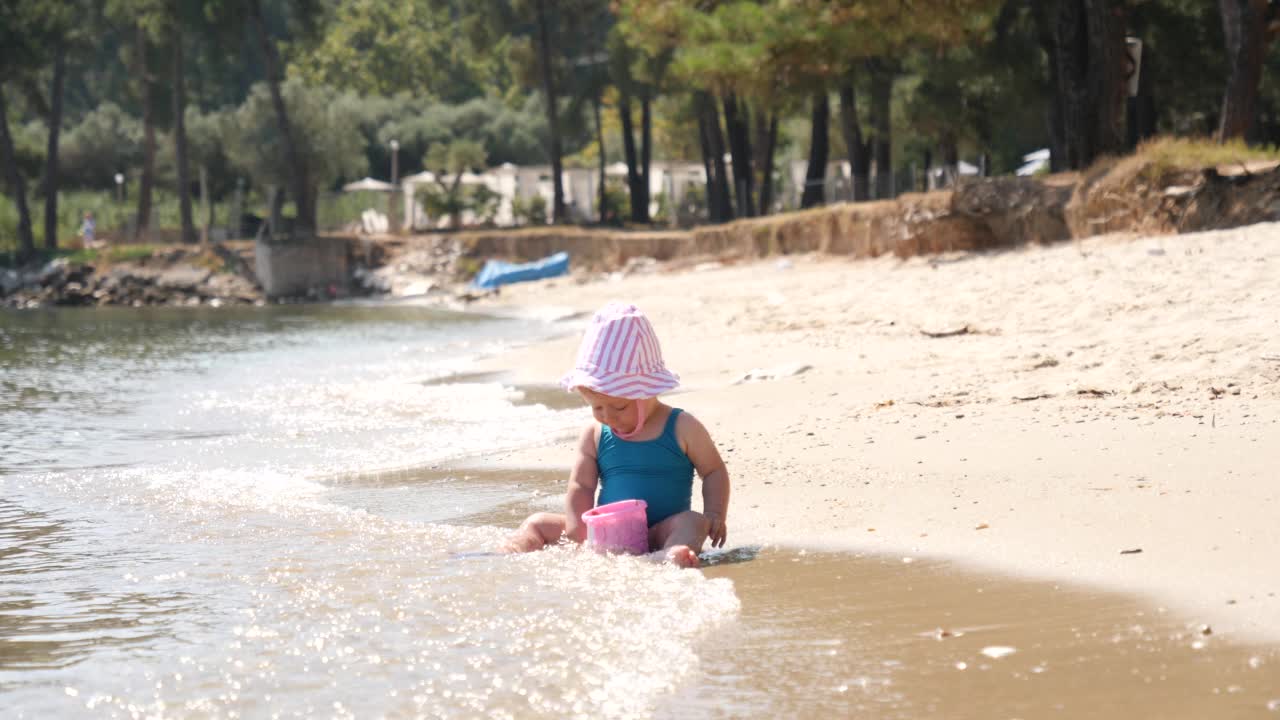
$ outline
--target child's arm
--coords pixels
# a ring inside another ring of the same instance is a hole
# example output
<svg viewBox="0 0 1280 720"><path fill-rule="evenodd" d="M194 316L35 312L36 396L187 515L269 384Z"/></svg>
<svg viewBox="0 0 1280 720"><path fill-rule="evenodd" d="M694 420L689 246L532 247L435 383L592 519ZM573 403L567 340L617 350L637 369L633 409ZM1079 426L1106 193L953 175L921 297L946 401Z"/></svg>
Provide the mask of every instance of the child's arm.
<svg viewBox="0 0 1280 720"><path fill-rule="evenodd" d="M730 493L730 484L727 469L708 431L702 423L687 413L683 413L679 419L678 435L684 435L686 442L686 453L694 465L703 482L703 514L709 522L708 536L713 547L723 547L727 534L726 519Z"/></svg>
<svg viewBox="0 0 1280 720"><path fill-rule="evenodd" d="M580 437L577 457L571 472L566 498L566 515L565 536L577 543L583 542L586 538L586 528L581 519L582 514L593 507L599 479L597 460L597 443L596 436L597 426L593 424L584 429Z"/></svg>

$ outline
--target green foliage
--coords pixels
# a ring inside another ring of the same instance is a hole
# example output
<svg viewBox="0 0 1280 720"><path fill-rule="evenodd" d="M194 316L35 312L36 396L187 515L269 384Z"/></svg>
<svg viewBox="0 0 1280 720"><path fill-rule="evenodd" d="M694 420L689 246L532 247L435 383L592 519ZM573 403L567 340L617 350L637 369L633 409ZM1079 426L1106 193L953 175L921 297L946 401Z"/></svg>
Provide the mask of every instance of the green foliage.
<svg viewBox="0 0 1280 720"><path fill-rule="evenodd" d="M508 162L516 164L531 164L545 161L545 118L535 100L515 109L496 98L478 98L459 104L433 103L413 103L410 112L399 113L387 120L376 133L380 143L384 145L392 138L399 140L402 158L424 157L434 145L462 139L480 143L486 154L480 166L493 166Z"/></svg>
<svg viewBox="0 0 1280 720"><path fill-rule="evenodd" d="M897 169L954 147L965 159L988 153L995 171L1010 171L1025 152L1048 145L1049 68L1041 42L1044 2L975 0L545 0L256 0L287 65L286 100L316 188L323 190L361 175L390 176L391 140L399 142L398 171L402 178L425 167L445 177L429 204L452 215L486 213L490 203L473 184L459 183L453 168L546 163L549 140L535 9L546 9L552 77L558 91L562 157L593 165L599 151L616 161L622 153L616 107L627 97L638 133L640 95L652 98L653 158L686 161L701 155L691 90L744 100L753 126L764 116L776 116L782 129L776 150L781 157L803 157L808 141L807 99L815 92L853 82L865 126L868 59L891 58L896 74L891 112ZM245 19L248 0L7 0L0 4L0 62L19 171L26 181L38 230L52 60L58 46L68 50L68 80L60 159L62 184L58 235L72 238L84 209L95 211L102 234L124 224L132 207L116 208L112 176L120 170L134 183L142 156L137 50L140 27L148 42L147 62L159 135L156 162L158 223L176 223L170 84L173 41L184 43L190 104L186 116L193 189L203 166L215 200L229 196L239 175L260 197L266 185L289 186L283 147L264 79L262 51ZM1128 29L1144 40L1143 75L1160 132L1205 135L1216 125L1227 69L1218 7L1202 0L1144 0L1123 4ZM1280 140L1280 53L1269 53L1262 86L1260 140ZM1160 164L1230 162L1242 149L1175 146L1144 149ZM365 206L385 212L386 198L327 194L319 209L326 226L355 218ZM0 200L0 247L12 243L16 220L9 199ZM535 223L546 219L541 197L518 201L515 215ZM605 148L596 145L591 104L598 98L604 106ZM845 157L841 133L832 131L832 156ZM628 206L609 185L609 204ZM689 192L689 203L703 202L701 192Z"/></svg>
<svg viewBox="0 0 1280 720"><path fill-rule="evenodd" d="M1226 55L1223 49L1221 18L1217 2L1206 3L1195 0L1163 0L1141 4L1134 10L1134 20L1142 24L1144 45L1142 74L1155 85L1161 131L1196 135L1214 133L1227 74Z"/></svg>
<svg viewBox="0 0 1280 720"><path fill-rule="evenodd" d="M322 230L340 230L351 224L359 221L362 213L369 208L381 213L389 214L392 203L401 203L402 194L373 191L359 191L357 192L336 192L322 195L318 202L318 227Z"/></svg>
<svg viewBox="0 0 1280 720"><path fill-rule="evenodd" d="M113 263L130 262L135 262L148 259L159 250L161 246L150 244L128 244L109 246L105 248L82 248L65 252L63 256L72 262L92 263L101 262Z"/></svg>
<svg viewBox="0 0 1280 720"><path fill-rule="evenodd" d="M306 159L314 187L329 187L342 178L357 177L366 174L367 166L358 115L353 108L361 102L354 96L323 87L307 87L297 80L284 82L282 89L297 144ZM221 132L232 164L249 175L255 184L288 187L290 182L283 139L280 134L267 85L259 84L254 87L246 101L222 123Z"/></svg>
<svg viewBox="0 0 1280 720"><path fill-rule="evenodd" d="M454 228L462 227L464 216L470 214L475 222L481 224L491 223L500 207L501 197L482 184L460 184L449 186L436 184L421 186L417 192L417 198L430 217L449 217Z"/></svg>
<svg viewBox="0 0 1280 720"><path fill-rule="evenodd" d="M1045 142L1045 108L1051 97L1045 83L1047 68L1029 11L1014 11L1003 17L1000 31L972 37L968 43L935 52L917 52L907 58L904 77L898 88L907 92L901 98L903 131L894 134L903 138L902 149L908 157L920 157L927 149L950 146L970 157L979 152L993 153L993 172L1010 172L1021 164L1021 155Z"/></svg>
<svg viewBox="0 0 1280 720"><path fill-rule="evenodd" d="M113 176L120 171L127 175L142 162L143 150L143 130L140 121L128 115L116 104L106 101L87 115L64 135L60 155L60 164L65 183L72 187L95 188L114 188Z"/></svg>
<svg viewBox="0 0 1280 720"><path fill-rule="evenodd" d="M75 3L65 2L50 2L46 0L6 0L0 3L0 73L0 77L9 82L20 74L36 70L52 59L51 51L77 20Z"/></svg>
<svg viewBox="0 0 1280 720"><path fill-rule="evenodd" d="M424 158L424 166L438 175L452 175L456 177L469 170L482 168L486 158L483 144L473 140L459 140L451 142L434 144Z"/></svg>
<svg viewBox="0 0 1280 720"><path fill-rule="evenodd" d="M418 189L418 197L430 216L449 216L455 229L461 226L464 213L469 213L482 223L491 222L498 209L500 197L486 186L477 183L469 184L463 182L465 172L482 168L485 160L485 150L479 142L472 140L459 140L447 143L438 143L432 146L424 159L424 164L435 176L435 182Z"/></svg>
<svg viewBox="0 0 1280 720"><path fill-rule="evenodd" d="M95 218L97 238L115 241L122 239L126 227L135 219L136 208L128 196L123 203L116 203L114 192L77 190L59 192L57 231L60 247L66 248L78 245L77 237L85 212L92 212ZM0 195L0 253L12 252L16 247L17 210L10 197ZM179 212L176 195L163 189L158 189L153 203L154 227L174 227L178 225ZM37 197L33 194L28 201L31 207L37 207Z"/></svg>
<svg viewBox="0 0 1280 720"><path fill-rule="evenodd" d="M657 211L653 217L654 222L660 224L671 224L673 212L676 222L682 224L693 222L706 217L708 212L707 199L703 188L695 186L689 186L685 191L677 207L670 196L664 192L658 194L653 198L657 205Z"/></svg>
<svg viewBox="0 0 1280 720"><path fill-rule="evenodd" d="M620 180L611 179L606 182L605 189L605 198L609 212L610 221L618 221L629 214L629 192L625 183Z"/></svg>
<svg viewBox="0 0 1280 720"><path fill-rule="evenodd" d="M544 225L548 223L547 201L540 195L535 194L527 197L517 197L512 199L512 214L517 223L523 225Z"/></svg>
<svg viewBox="0 0 1280 720"><path fill-rule="evenodd" d="M365 2L339 2L318 43L293 57L290 72L312 85L326 85L365 94L393 95L405 91L435 96L450 102L460 102L482 95L491 65L501 62L501 56L464 53L465 40L459 36L453 17L462 4L430 0L366 0Z"/></svg>
<svg viewBox="0 0 1280 720"><path fill-rule="evenodd" d="M988 25L998 0L938 0L916 3L909 10L897 2L854 0L732 0L707 5L666 0L634 0L624 5L622 28L629 41L651 53L673 52L673 71L691 86L722 95L730 93L765 103L775 102L779 93L796 92L804 96L830 79L841 77L863 59L885 55L896 55L913 46L959 44Z"/></svg>

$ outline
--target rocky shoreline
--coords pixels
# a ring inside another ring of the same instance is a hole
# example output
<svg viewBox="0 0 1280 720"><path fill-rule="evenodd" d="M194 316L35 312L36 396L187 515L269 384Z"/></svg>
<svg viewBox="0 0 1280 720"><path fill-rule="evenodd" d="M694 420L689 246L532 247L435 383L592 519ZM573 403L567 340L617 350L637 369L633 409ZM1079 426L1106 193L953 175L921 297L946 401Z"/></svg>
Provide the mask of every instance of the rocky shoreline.
<svg viewBox="0 0 1280 720"><path fill-rule="evenodd" d="M124 262L101 266L59 258L31 270L0 270L0 306L23 309L35 309L43 307L128 306L184 306L263 305L267 300L253 282L234 272L219 271L184 262L158 267L146 263Z"/></svg>
<svg viewBox="0 0 1280 720"><path fill-rule="evenodd" d="M467 272L459 267L459 252L456 242L433 242L423 245L391 239L384 243L370 242L373 249L356 263L349 282L343 287L325 288L300 297L268 298L254 274L250 248L235 249L218 244L205 249L182 246L159 247L146 257L130 260L94 259L86 262L62 258L21 269L0 269L0 308L25 309L112 306L136 307L157 306L184 307L261 306L271 303L321 302L356 297L425 301L460 307L496 291L477 291L458 279Z"/></svg>

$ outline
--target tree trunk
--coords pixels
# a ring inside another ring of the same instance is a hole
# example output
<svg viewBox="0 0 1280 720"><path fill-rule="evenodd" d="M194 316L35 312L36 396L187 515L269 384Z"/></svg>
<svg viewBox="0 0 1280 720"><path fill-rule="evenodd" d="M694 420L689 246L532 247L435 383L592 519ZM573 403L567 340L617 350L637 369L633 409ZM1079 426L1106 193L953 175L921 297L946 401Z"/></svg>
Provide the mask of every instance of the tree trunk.
<svg viewBox="0 0 1280 720"><path fill-rule="evenodd" d="M1131 151L1146 139L1154 135L1156 131L1156 109L1153 91L1153 80L1158 72L1158 63L1152 53L1147 52L1141 62L1137 78L1138 85L1136 97L1126 98L1127 109L1126 126L1126 150ZM1148 15L1150 6L1139 4L1130 8L1128 29L1137 37L1147 37L1151 23Z"/></svg>
<svg viewBox="0 0 1280 720"><path fill-rule="evenodd" d="M9 129L7 107L3 89L3 83L0 83L0 163L3 163L6 180L18 211L18 262L24 262L34 256L35 248L30 212L27 202L25 182L18 167L16 153Z"/></svg>
<svg viewBox="0 0 1280 720"><path fill-rule="evenodd" d="M839 89L840 105L841 129L847 149L853 185L853 198L855 202L870 200L870 167L871 163L869 142L864 138L857 114L856 92L851 80L847 80Z"/></svg>
<svg viewBox="0 0 1280 720"><path fill-rule="evenodd" d="M214 221L214 209L209 197L208 184L208 173L207 166L202 163L199 168L198 174L199 178L200 192L203 220L201 231L200 238L202 244L208 244L210 228Z"/></svg>
<svg viewBox="0 0 1280 720"><path fill-rule="evenodd" d="M725 163L725 140L723 134L718 110L710 96L706 96L704 105L707 118L707 124L712 154L712 163L716 173L717 183L717 188L716 192L720 218L724 221L731 221L734 217L734 210L731 199L732 195L729 186L730 181Z"/></svg>
<svg viewBox="0 0 1280 720"><path fill-rule="evenodd" d="M756 142L752 144L756 154L755 165L760 168L758 209L761 216L770 214L773 202L773 183L774 161L778 130L778 118L776 114L767 116L759 112L756 117L755 129L757 133Z"/></svg>
<svg viewBox="0 0 1280 720"><path fill-rule="evenodd" d="M139 26L137 30L137 50L138 72L141 83L141 95L143 130L143 159L140 177L136 219L133 238L135 242L144 242L148 239L152 212L152 198L154 182L154 169L156 149L155 122L151 79L147 55L147 42L144 30Z"/></svg>
<svg viewBox="0 0 1280 720"><path fill-rule="evenodd" d="M876 171L876 199L880 200L894 197L892 150L891 98L895 72L882 61L869 62L871 85L870 90L871 118L873 133L872 146Z"/></svg>
<svg viewBox="0 0 1280 720"><path fill-rule="evenodd" d="M599 150L599 178L598 198L599 205L598 212L600 224L604 224L610 221L607 194L607 161L605 153L605 145L602 125L601 98L597 95L593 100L593 107L596 130L596 137Z"/></svg>
<svg viewBox="0 0 1280 720"><path fill-rule="evenodd" d="M733 219L733 209L728 185L729 181L724 160L725 145L718 111L714 102L706 92L699 92L695 98L698 106L699 126L705 140L704 153L708 155L711 172L708 176L708 183L710 202L709 210L713 222L726 222Z"/></svg>
<svg viewBox="0 0 1280 720"><path fill-rule="evenodd" d="M814 94L811 115L811 126L809 154L805 185L801 199L801 209L822 205L825 199L824 186L829 149L829 101L826 91L822 90Z"/></svg>
<svg viewBox="0 0 1280 720"><path fill-rule="evenodd" d="M1123 153L1126 144L1125 113L1127 94L1125 24L1122 0L1085 0L1089 59L1089 83L1090 106L1095 114L1093 118L1095 155Z"/></svg>
<svg viewBox="0 0 1280 720"><path fill-rule="evenodd" d="M297 214L294 235L301 238L313 237L316 225L316 211L310 186L309 170L306 159L299 146L291 125L281 89L282 80L274 42L268 34L262 12L261 0L252 0L248 5L249 14L261 51L278 127L285 144L286 156L291 176L291 193L294 197Z"/></svg>
<svg viewBox="0 0 1280 720"><path fill-rule="evenodd" d="M1219 0L1230 71L1223 100L1218 135L1219 142L1234 138L1251 139L1258 112L1259 91L1267 45L1267 0Z"/></svg>
<svg viewBox="0 0 1280 720"><path fill-rule="evenodd" d="M702 108L700 100L695 93L695 115L698 125L699 143L706 182L704 184L709 220L714 223L719 221L718 212L719 212L716 195L716 186L710 141L705 114ZM673 214L676 209L673 204Z"/></svg>
<svg viewBox="0 0 1280 720"><path fill-rule="evenodd" d="M652 102L649 88L642 89L641 100L640 196L642 200L640 207L642 215L638 222L650 223L649 210L651 195L652 137Z"/></svg>
<svg viewBox="0 0 1280 720"><path fill-rule="evenodd" d="M1064 147L1063 167L1071 169L1082 168L1092 160L1093 153L1088 126L1087 49L1087 33L1080 0L1057 0L1051 22L1059 87L1058 91Z"/></svg>
<svg viewBox="0 0 1280 720"><path fill-rule="evenodd" d="M283 210L285 194L282 188L272 185L268 191L269 213L269 219L268 224L271 236L280 235L283 222Z"/></svg>
<svg viewBox="0 0 1280 720"><path fill-rule="evenodd" d="M1038 40L1047 58L1048 84L1051 91L1045 114L1045 122L1049 137L1050 159L1050 171L1058 172L1068 168L1068 152L1065 131L1065 111L1062 79L1059 71L1058 54L1054 21L1051 11L1057 12L1049 3L1040 2L1030 4L1037 31Z"/></svg>
<svg viewBox="0 0 1280 720"><path fill-rule="evenodd" d="M945 132L940 141L940 146L943 165L950 168L954 172L958 170L958 166L959 160L957 138L955 132Z"/></svg>
<svg viewBox="0 0 1280 720"><path fill-rule="evenodd" d="M65 74L66 42L60 39L55 49L55 54L48 121L48 135L45 174L45 248L51 252L57 248L59 175L59 154L60 132L62 120Z"/></svg>
<svg viewBox="0 0 1280 720"><path fill-rule="evenodd" d="M1061 162L1053 161L1055 166L1074 169L1085 167L1101 154L1122 152L1125 141L1124 114L1127 91L1123 8L1113 0L1056 0L1052 8L1038 19L1044 24L1042 42L1048 41L1052 66L1051 77L1055 84L1054 112L1061 130Z"/></svg>
<svg viewBox="0 0 1280 720"><path fill-rule="evenodd" d="M756 213L754 205L754 183L752 167L752 157L749 131L748 116L735 95L731 93L723 101L726 128L732 159L732 170L734 186L734 195L739 216L744 217L754 217Z"/></svg>
<svg viewBox="0 0 1280 720"><path fill-rule="evenodd" d="M632 222L645 222L643 218L647 215L642 192L640 188L641 174L638 165L638 161L631 110L630 96L624 91L620 92L618 109L621 125L624 155L627 168L628 193L630 204L630 218Z"/></svg>
<svg viewBox="0 0 1280 720"><path fill-rule="evenodd" d="M174 26L173 87L173 114L175 151L177 178L177 189L181 222L181 242L194 244L197 240L193 219L190 191L190 180L187 138L185 131L185 75L183 45L180 29Z"/></svg>
<svg viewBox="0 0 1280 720"><path fill-rule="evenodd" d="M538 41L539 62L545 100L549 139L549 150L552 169L553 195L553 223L565 222L565 204L562 180L561 138L558 120L557 97L554 84L554 69L551 62L550 32L545 10L545 0L536 0L535 5Z"/></svg>

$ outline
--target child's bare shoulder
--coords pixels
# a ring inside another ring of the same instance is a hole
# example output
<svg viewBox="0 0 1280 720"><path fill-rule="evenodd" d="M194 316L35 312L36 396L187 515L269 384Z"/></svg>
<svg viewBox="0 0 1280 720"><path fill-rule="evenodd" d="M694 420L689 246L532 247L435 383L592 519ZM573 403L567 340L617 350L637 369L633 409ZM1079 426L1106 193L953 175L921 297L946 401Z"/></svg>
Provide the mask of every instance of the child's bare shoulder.
<svg viewBox="0 0 1280 720"><path fill-rule="evenodd" d="M682 443L690 439L703 436L708 436L709 432L700 420L690 412L682 410L676 419L675 430L676 436Z"/></svg>
<svg viewBox="0 0 1280 720"><path fill-rule="evenodd" d="M599 441L600 424L596 423L591 423L584 426L578 437L578 448L585 454L595 457Z"/></svg>

